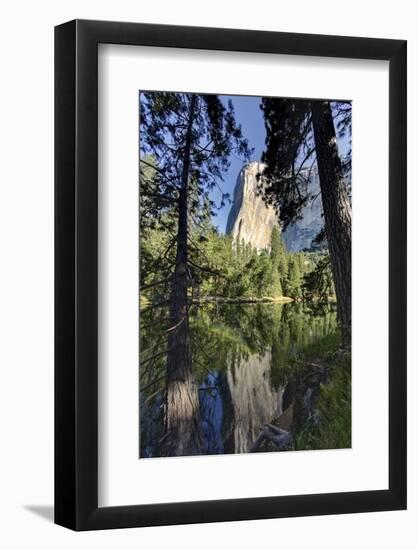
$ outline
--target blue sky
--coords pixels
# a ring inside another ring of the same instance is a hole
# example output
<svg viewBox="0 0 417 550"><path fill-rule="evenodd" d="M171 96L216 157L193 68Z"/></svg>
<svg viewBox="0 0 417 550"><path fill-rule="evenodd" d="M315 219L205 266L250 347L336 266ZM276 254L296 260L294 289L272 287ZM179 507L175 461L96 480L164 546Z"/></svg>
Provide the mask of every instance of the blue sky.
<svg viewBox="0 0 417 550"><path fill-rule="evenodd" d="M234 106L236 121L241 125L243 134L249 142L249 147L255 149L250 160L260 160L264 149L266 133L262 113L260 109L261 97L237 96L218 96L225 104L231 99ZM229 170L224 176L224 180L221 186L224 193L229 193L231 198L233 198L233 191L239 172L245 160L232 155L230 159L231 163ZM222 209L218 210L213 222L218 227L221 232L225 232L228 214L232 204L227 203ZM220 202L220 190L213 190L211 197L216 203Z"/></svg>
<svg viewBox="0 0 417 550"><path fill-rule="evenodd" d="M230 99L234 106L236 122L241 125L243 136L248 140L249 148L253 150L250 161L260 161L265 147L266 132L264 123L263 114L260 108L262 97L229 95L218 95L225 105ZM223 182L219 182L222 191L229 194L231 199L233 199L233 193L238 175L245 161L232 154L230 158L230 166L228 172L223 174ZM211 220L223 234L226 228L227 218L232 204L227 201L222 209L216 211L216 216ZM211 198L218 206L221 202L221 192L216 186L210 193ZM342 155L345 155L349 147L348 138L342 140L338 139L338 147Z"/></svg>
<svg viewBox="0 0 417 550"><path fill-rule="evenodd" d="M249 147L255 149L250 160L260 161L263 150L264 150L266 134L262 112L260 109L261 97L239 96L224 96L219 96L222 101L226 103L231 100L234 106L235 112L235 116L237 123L241 125L243 134L249 142ZM231 163L229 170L224 176L224 180L221 186L224 193L229 193L231 198L233 198L233 192L237 177L244 161L232 155L230 159ZM227 203L221 210L217 210L217 215L214 217L213 222L223 234L225 231L228 214L232 205ZM338 140L339 151L344 155L347 151L348 145L347 139L343 140ZM220 190L212 190L211 197L218 205L220 202Z"/></svg>

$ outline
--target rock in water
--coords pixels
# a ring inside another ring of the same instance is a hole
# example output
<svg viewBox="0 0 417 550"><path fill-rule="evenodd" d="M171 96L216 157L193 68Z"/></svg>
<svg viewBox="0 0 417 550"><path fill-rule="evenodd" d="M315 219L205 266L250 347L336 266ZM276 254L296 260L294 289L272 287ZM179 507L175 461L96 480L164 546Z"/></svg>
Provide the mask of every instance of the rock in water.
<svg viewBox="0 0 417 550"><path fill-rule="evenodd" d="M251 162L243 167L238 176L234 191L233 204L228 217L226 230L227 234L232 235L234 240L250 243L259 250L270 248L271 234L273 227L280 224L275 209L271 206L267 206L262 197L258 192L259 187L257 175L262 173L265 165L259 162Z"/></svg>
<svg viewBox="0 0 417 550"><path fill-rule="evenodd" d="M233 202L227 221L226 233L231 235L235 241L244 241L259 249L270 249L271 234L273 227L280 224L278 216L273 206L267 206L259 192L260 188L257 176L263 172L265 165L259 162L251 162L243 167L238 176L234 191ZM295 252L312 247L312 242L323 226L322 209L319 180L317 170L313 170L307 184L307 169L305 185L308 185L309 200L301 213L300 219L291 224L283 233L283 239L289 251Z"/></svg>

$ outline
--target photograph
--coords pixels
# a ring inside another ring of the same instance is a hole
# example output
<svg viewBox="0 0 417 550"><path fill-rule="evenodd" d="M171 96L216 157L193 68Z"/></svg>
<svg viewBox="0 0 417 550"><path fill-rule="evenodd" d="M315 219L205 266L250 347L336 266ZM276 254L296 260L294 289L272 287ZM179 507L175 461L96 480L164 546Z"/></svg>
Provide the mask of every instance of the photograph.
<svg viewBox="0 0 417 550"><path fill-rule="evenodd" d="M140 458L351 448L351 171L352 101L205 94L181 92L139 91L139 239L140 289L139 320L139 394Z"/></svg>

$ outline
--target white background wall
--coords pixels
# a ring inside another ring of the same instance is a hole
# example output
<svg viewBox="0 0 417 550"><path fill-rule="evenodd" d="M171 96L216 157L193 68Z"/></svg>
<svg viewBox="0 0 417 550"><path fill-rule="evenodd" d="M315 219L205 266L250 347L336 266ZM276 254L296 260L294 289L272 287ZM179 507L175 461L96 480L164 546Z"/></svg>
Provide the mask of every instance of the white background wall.
<svg viewBox="0 0 417 550"><path fill-rule="evenodd" d="M16 1L3 6L0 32L1 48L0 121L1 159L0 240L1 244L0 293L0 524L0 543L3 548L92 548L161 548L165 545L173 549L225 547L250 548L266 546L300 548L339 549L370 546L380 549L396 547L414 548L417 539L416 436L416 292L417 281L416 241L417 218L414 211L417 198L415 183L417 67L417 38L413 3L405 0L370 2L345 2L341 5L327 0L287 2L211 0L207 2L158 0L150 2L119 0ZM53 472L53 26L72 18L79 18L244 28L408 39L409 59L409 242L409 501L408 512L244 522L224 524L153 528L76 534L52 524Z"/></svg>

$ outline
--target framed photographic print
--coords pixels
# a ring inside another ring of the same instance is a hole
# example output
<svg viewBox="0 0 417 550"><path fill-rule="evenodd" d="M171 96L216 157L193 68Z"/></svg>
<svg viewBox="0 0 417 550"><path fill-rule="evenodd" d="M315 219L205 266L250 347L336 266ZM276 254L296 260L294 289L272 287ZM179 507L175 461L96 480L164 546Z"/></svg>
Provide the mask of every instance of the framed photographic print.
<svg viewBox="0 0 417 550"><path fill-rule="evenodd" d="M56 354L55 369L55 522L75 530L83 530L405 509L406 505L406 41L77 20L55 27Z"/></svg>

